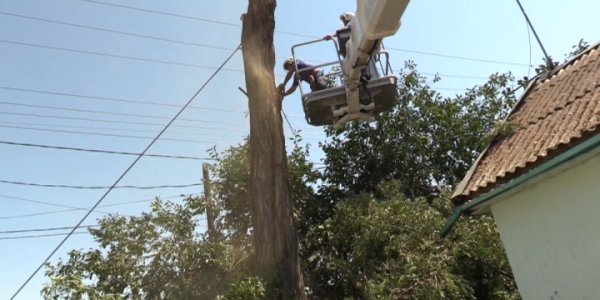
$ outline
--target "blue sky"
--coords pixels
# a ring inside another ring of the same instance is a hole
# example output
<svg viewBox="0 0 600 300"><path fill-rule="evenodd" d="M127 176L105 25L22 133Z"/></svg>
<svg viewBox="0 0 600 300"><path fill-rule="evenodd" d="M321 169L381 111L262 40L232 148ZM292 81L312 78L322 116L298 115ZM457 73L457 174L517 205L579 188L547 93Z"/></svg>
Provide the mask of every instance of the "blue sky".
<svg viewBox="0 0 600 300"><path fill-rule="evenodd" d="M140 152L188 100L240 42L240 15L246 11L247 1L237 0L203 1L107 0L102 1L178 15L169 16L76 0L0 0L0 87L0 170L0 180L51 185L111 186L136 156L69 151L1 144L8 142L132 152ZM530 47L526 23L515 1L411 1L398 34L383 41L390 50L392 67L398 71L408 59L415 61L423 74L442 73L442 81L434 85L444 95L451 96L484 81L491 73L511 71L520 78L529 72ZM249 130L244 113L248 103L237 87L245 87L241 52L237 54L193 102L194 108L187 109L147 153L207 157L206 150L214 145L220 150L240 142ZM0 231L74 226L86 211L55 212L68 209L60 206L90 207L105 193L104 189L87 190L28 186L0 183ZM560 62L581 37L594 44L599 37L589 22L600 8L600 2L575 0L566 5L561 1L521 0L548 52ZM293 44L334 32L340 26L338 14L355 10L355 1L327 0L279 1L276 13L277 84L283 80L281 64ZM64 237L4 239L66 231L0 234L0 299L8 299ZM143 157L119 184L141 186L194 184L200 183L202 160ZM100 211L132 215L148 208L148 202L123 203L182 194L202 193L201 185L186 188L140 189L114 189L101 205L113 205ZM305 141L313 145L311 160L318 162L322 155L316 145L324 136L321 128L305 124L298 91L286 98L283 107L295 129L303 129ZM300 50L299 55L306 60L327 61L335 58L335 53L326 44ZM85 235L74 235L64 244L51 261L65 256L68 250L93 247L92 239ZM41 299L39 292L45 281L43 268L16 299ZM532 62L537 66L543 54L531 34ZM104 31L48 22L39 19L100 28ZM104 213L93 213L84 224L92 224ZM439 55L504 62L495 63L445 57ZM133 103L129 100L167 104L172 106ZM169 41L137 37L130 34L158 37ZM74 97L64 94L93 96L97 98ZM24 200L44 201L54 205L36 203ZM410 51L426 52L434 55L419 54ZM130 35L106 31L124 31Z"/></svg>

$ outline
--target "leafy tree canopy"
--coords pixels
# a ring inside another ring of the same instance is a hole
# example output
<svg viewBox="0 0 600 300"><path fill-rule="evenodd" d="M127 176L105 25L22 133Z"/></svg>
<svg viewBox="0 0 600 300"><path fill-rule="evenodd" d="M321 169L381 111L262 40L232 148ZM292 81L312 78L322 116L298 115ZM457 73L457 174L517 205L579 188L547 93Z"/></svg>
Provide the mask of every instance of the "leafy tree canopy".
<svg viewBox="0 0 600 300"><path fill-rule="evenodd" d="M394 109L378 116L372 126L354 121L341 130L324 129L330 140L319 145L326 154L324 168L317 168L308 160L309 146L300 146L301 132L289 139L295 147L288 155L289 170L288 181L293 194L296 224L300 234L302 270L310 299L474 299L515 300L520 298L493 220L489 217L470 218L458 224L446 240L439 239L438 234L452 210L449 199L453 186L463 177L478 154L495 135L510 133L510 125L502 121L516 100L515 92L519 85L511 74L492 74L488 81L451 97L441 97L418 72L415 63L408 61L399 76L397 101ZM46 274L50 281L41 289L45 299L135 300L176 299L278 299L278 281L263 281L263 272L276 272L268 266L258 266L253 263L252 226L250 210L248 144L247 140L218 154L213 147L210 153L215 162L212 166L211 199L200 196L189 196L180 202L157 200L152 202L150 211L134 217L111 215L99 220L99 229L88 229L98 245L96 249L74 250L56 265L48 264ZM201 232L208 203L220 212L216 219L216 234L210 236ZM588 44L582 40L569 56L578 55Z"/></svg>

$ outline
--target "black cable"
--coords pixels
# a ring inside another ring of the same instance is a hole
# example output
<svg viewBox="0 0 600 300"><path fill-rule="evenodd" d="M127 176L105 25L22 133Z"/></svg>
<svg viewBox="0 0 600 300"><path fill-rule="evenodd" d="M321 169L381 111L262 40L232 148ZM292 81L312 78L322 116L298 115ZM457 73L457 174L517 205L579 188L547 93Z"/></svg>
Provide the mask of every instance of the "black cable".
<svg viewBox="0 0 600 300"><path fill-rule="evenodd" d="M420 54L425 55L441 57L457 59L473 61L490 63L510 65L521 66L531 66L529 65L520 63L516 63L501 61L482 59L473 58L458 56L442 54L438 54L434 53L420 51L410 50L396 48L388 47L387 49L403 52Z"/></svg>
<svg viewBox="0 0 600 300"><path fill-rule="evenodd" d="M0 216L0 220L8 219L12 219L36 216L54 214L59 213L76 211L81 210L86 210L90 209L89 207L85 208L81 208L73 207L74 208L63 210L59 210L42 212L38 213L19 215ZM132 204L150 202L155 200L155 198L151 199L147 199L128 201L98 206L98 208L102 208L120 206ZM50 203L46 203L42 201L27 199L23 199L32 202L36 202L42 204L55 205ZM180 197L183 195L178 195L176 196L172 196L161 198L167 200L168 200ZM110 214L110 212L102 212L95 209L94 213ZM12 198L16 198L18 197L7 196Z"/></svg>
<svg viewBox="0 0 600 300"><path fill-rule="evenodd" d="M67 205L63 205L49 202L30 199L5 195L0 194L0 198L2 198L20 201L46 205L65 208L73 209L78 210L84 210L86 209ZM96 211L105 214L109 214L109 212Z"/></svg>
<svg viewBox="0 0 600 300"><path fill-rule="evenodd" d="M5 15L21 18L34 20L44 22L57 24L75 27L94 30L125 35L143 38L149 39L169 42L179 44L195 46L215 49L222 50L232 51L236 49L230 48L222 47L188 42L170 39L151 36L126 32L95 27L90 26L64 22L34 17L0 11L0 14Z"/></svg>
<svg viewBox="0 0 600 300"><path fill-rule="evenodd" d="M135 117L153 119L164 119L168 121L169 117L158 116L154 115L137 114L117 112L96 110L83 109L63 107L52 106L31 104L0 101L0 104L7 105L29 107L49 109L56 110L71 111L89 113L109 115ZM240 125L248 125L248 123L231 122L227 122L214 120L190 119L186 118L179 118L180 121L200 122L209 123L231 124Z"/></svg>
<svg viewBox="0 0 600 300"><path fill-rule="evenodd" d="M529 26L533 32L536 38L541 49L542 50L547 61L547 64L550 69L552 69L555 67L553 62L550 57L547 53L541 41L527 15L524 9L519 0L516 0L517 3Z"/></svg>
<svg viewBox="0 0 600 300"><path fill-rule="evenodd" d="M45 19L4 12L0 12L0 14L46 22L54 23L63 25L108 32L157 40L180 44L211 48L219 50L234 50L230 48L194 43L158 37L125 32L83 25ZM162 63L204 68L215 68L213 67L201 66L197 65L155 60L129 57L101 53L97 53L79 50L70 49L23 43L8 41L2 41L4 42L32 46L50 48L55 48L55 50L71 51L78 52L86 52L86 54L90 54L111 56L125 59L129 59L149 61L157 63ZM526 66L525 64L483 59L479 59L457 56L433 53L395 48L391 47L390 50L442 57L490 63ZM318 38L318 37L288 32L275 31L276 33L280 33L311 38ZM229 25L238 26L242 25L205 19L197 19L203 21L207 21ZM224 70L236 72L243 72L243 70L225 69ZM111 5L113 4L91 1L88 2L101 3L107 5ZM276 74L277 76L284 77L285 75ZM114 6L125 7L118 5L113 5ZM82 2L87 0L78 0Z"/></svg>
<svg viewBox="0 0 600 300"><path fill-rule="evenodd" d="M101 127L74 125L47 124L41 123L15 122L0 122L0 124L11 126L31 126L54 127L72 129L80 129L101 130L123 132L136 132L156 133L156 130L142 129L120 128ZM174 134L194 136L214 136L214 134L207 133L189 132L174 131L170 131L169 134ZM239 138L243 138L248 135L238 135L223 133L219 133L218 136L225 136Z"/></svg>
<svg viewBox="0 0 600 300"><path fill-rule="evenodd" d="M292 126L285 112L284 113L283 107L281 110L283 115L285 118L287 122L289 127L294 135L296 135L296 132Z"/></svg>
<svg viewBox="0 0 600 300"><path fill-rule="evenodd" d="M156 14L169 16L188 19L219 24L240 27L242 26L239 24L220 21L177 14L169 13L153 10L134 7L91 0L76 0L79 1L109 6L133 10ZM475 61L491 63L512 65L527 66L523 64L483 59L478 59L456 56L432 53L417 51L394 48L387 48L387 49L404 52L405 52L444 57L456 59L471 60ZM321 37L276 30L275 33L308 38L313 39L320 39Z"/></svg>
<svg viewBox="0 0 600 300"><path fill-rule="evenodd" d="M118 134L114 134L91 132L77 131L65 130L49 129L29 127L16 126L2 125L0 123L0 128L8 128L25 130L42 131L49 132L66 133L71 134L90 135L112 137L126 138L139 139L153 139L153 137L147 136L122 135ZM165 138L161 138L161 140L166 141L186 142L204 144L221 144L230 145L232 142L216 141L209 141L193 140L185 139Z"/></svg>
<svg viewBox="0 0 600 300"><path fill-rule="evenodd" d="M120 155L140 155L140 153L119 151L93 149L59 146L46 145L40 144L24 143L20 143L0 140L0 144L18 146L33 147L49 149L64 150L78 151L82 152L99 153L113 154ZM149 154L144 154L144 156L149 157L168 158L177 159L200 160L215 160L214 158L202 157L179 156L173 155Z"/></svg>
<svg viewBox="0 0 600 300"><path fill-rule="evenodd" d="M80 234L88 234L88 232L73 232L75 231L68 233L45 234L41 235L18 236L12 237L0 237L0 240L11 240L18 239L37 238L45 237L58 236L67 235L67 238L71 236L71 235ZM13 300L16 295L16 294L10 299Z"/></svg>
<svg viewBox="0 0 600 300"><path fill-rule="evenodd" d="M527 80L530 80L530 76L532 57L532 53L531 36L530 29L528 24L526 24L527 28L528 37L529 49L529 64Z"/></svg>
<svg viewBox="0 0 600 300"><path fill-rule="evenodd" d="M132 163L115 182L106 192L86 214L74 227L70 232L60 243L21 286L10 299L14 299L27 284L44 265L60 248L66 241L85 220L92 212L106 197L116 186L121 180L133 167L150 148L160 137L177 118L204 88L218 73L229 61L240 48L242 44L240 44L212 75L189 100L164 128L151 142L137 158Z"/></svg>
<svg viewBox="0 0 600 300"><path fill-rule="evenodd" d="M0 43L6 43L47 49L71 52L77 53L110 57L131 60L142 61L163 64L209 69L215 69L215 67L193 64L168 61L135 57L112 54L65 48L28 43L5 40L0 40ZM488 60L439 54L430 53L418 51L414 51L395 48L388 48L392 50L416 53L420 54L467 60L500 64L527 66L529 65L523 64ZM447 75L448 77L469 78L468 76ZM229 69L222 69L225 70L235 72L243 72L243 70ZM459 89L447 88L441 88L440 89L453 90L457 90ZM275 74L276 76L285 77L283 74Z"/></svg>
<svg viewBox="0 0 600 300"><path fill-rule="evenodd" d="M46 91L41 90L20 88L4 86L0 86L0 89L17 91L21 92L25 92L45 94L81 98L119 102L137 104L149 105L162 106L182 108L182 105L168 103L154 102L136 100L119 98L104 97L100 96L88 95L77 94L60 92ZM244 113L244 111L240 110L225 109L219 108L204 107L200 106L194 106L190 105L188 108L229 112Z"/></svg>
<svg viewBox="0 0 600 300"><path fill-rule="evenodd" d="M217 67L206 66L202 65L161 60L144 58L129 56L113 54L99 52L95 52L86 50L81 50L66 48L37 44L5 40L0 39L0 43L4 43L46 49L54 50L84 54L101 56L131 60L163 64L181 66L198 68L207 69L217 69ZM223 71L239 72L243 72L243 70L232 69L222 68ZM275 76L284 77L286 75L276 74Z"/></svg>
<svg viewBox="0 0 600 300"><path fill-rule="evenodd" d="M214 67L200 65L167 61L153 59L149 59L136 57L103 53L84 50L80 50L65 48L44 45L29 43L12 41L8 40L4 40L0 39L1 43L13 44L17 45L33 47L55 50L85 54L103 56L124 59L156 63L172 65L191 67L209 69L214 69ZM232 71L237 71L236 69Z"/></svg>
<svg viewBox="0 0 600 300"><path fill-rule="evenodd" d="M140 34L108 29L104 28L90 26L59 21L40 18L12 13L6 12L0 12L0 14L26 19L56 24L80 28L100 31L123 35L149 39L178 44L184 45L201 47L219 50L233 51L235 49L224 47L216 46L178 40ZM280 56L278 56L284 58L286 57Z"/></svg>
<svg viewBox="0 0 600 300"><path fill-rule="evenodd" d="M0 105L30 107L54 110L74 111L87 113L100 114L114 116L129 116L153 119L169 119L161 116L146 115L125 113L106 111L82 109L71 108L56 106L38 105L23 103L19 103L0 101ZM137 125L164 126L166 124L156 123L124 121L113 120L71 117L34 114L11 112L0 111L0 114L11 115L15 115L35 117L45 118L62 119L76 120L111 123L117 123ZM245 128L203 127L205 126L183 125L171 125L175 127L214 130L241 131L247 132L249 130ZM214 123L238 125L248 125L248 123L217 121L201 119L191 119L181 118L180 121L185 121L209 123ZM177 132L171 131L171 133L175 133L197 135L207 135L205 134L191 133ZM90 128L93 129L101 129L114 130L116 129L100 128ZM315 132L307 134L317 135L321 135L318 133ZM148 131L146 130L132 130L135 131ZM49 126L55 126L62 127L57 125L46 125ZM76 128L82 128L84 127L78 126ZM122 130L120 127L118 130Z"/></svg>
<svg viewBox="0 0 600 300"><path fill-rule="evenodd" d="M10 115L51 119L82 121L95 122L115 124L115 123L122 124L136 125L153 126L163 126L166 124L156 123L142 122L128 121L124 121L109 119L85 118L79 117L57 116L56 115L40 114L23 113L15 112L8 112L0 111L0 114L5 115ZM216 130L239 131L248 132L248 129L231 127L230 128L220 127L210 127L190 125L178 125L174 124L170 127L188 128L197 129ZM303 134L310 135L320 135L320 133L312 132L306 132ZM199 122L205 122L210 123L211 121L196 120ZM238 124L236 123L229 123L232 124ZM220 123L226 123L225 121ZM300 127L303 128L308 128L306 127Z"/></svg>
<svg viewBox="0 0 600 300"><path fill-rule="evenodd" d="M170 185L148 186L133 186L129 185L117 186L82 186L68 185L46 184L32 183L15 181L1 180L0 179L0 183L6 184L38 187L57 188L84 189L133 189L148 190L152 189L173 188L184 188L189 187L202 186L204 183L197 183L177 185ZM143 155L143 153L140 154Z"/></svg>
<svg viewBox="0 0 600 300"><path fill-rule="evenodd" d="M28 229L14 230L0 231L0 234L11 234L18 233L35 232L52 231L63 230L72 229L75 227L69 226L67 227L60 227L42 228ZM83 228L81 229L96 227L101 226L99 225L82 225L84 226L79 226L77 229Z"/></svg>
<svg viewBox="0 0 600 300"><path fill-rule="evenodd" d="M103 5L116 7L133 10L156 14L182 18L200 21L212 23L237 27L241 27L241 25L236 23L232 23L208 19L189 16L179 14L169 13L147 9L140 8L134 7L103 2L99 1L87 0L77 0L79 1L98 4ZM289 35L310 38L316 38L312 36L276 30L275 33L279 33Z"/></svg>

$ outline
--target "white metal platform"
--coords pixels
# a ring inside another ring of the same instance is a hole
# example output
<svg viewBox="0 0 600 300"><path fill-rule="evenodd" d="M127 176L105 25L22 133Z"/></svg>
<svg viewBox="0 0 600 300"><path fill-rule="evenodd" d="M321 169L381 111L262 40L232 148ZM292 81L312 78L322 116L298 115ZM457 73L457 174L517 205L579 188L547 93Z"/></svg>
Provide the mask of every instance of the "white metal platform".
<svg viewBox="0 0 600 300"><path fill-rule="evenodd" d="M307 121L310 125L319 126L330 125L334 124L344 116L346 112L342 110L347 104L346 91L344 86L309 93L303 95L303 106ZM392 108L395 104L397 91L397 77L393 75L390 75L371 80L366 85L368 90L371 95L373 102L369 104L369 96L363 88L361 83L360 92L361 112L371 117Z"/></svg>

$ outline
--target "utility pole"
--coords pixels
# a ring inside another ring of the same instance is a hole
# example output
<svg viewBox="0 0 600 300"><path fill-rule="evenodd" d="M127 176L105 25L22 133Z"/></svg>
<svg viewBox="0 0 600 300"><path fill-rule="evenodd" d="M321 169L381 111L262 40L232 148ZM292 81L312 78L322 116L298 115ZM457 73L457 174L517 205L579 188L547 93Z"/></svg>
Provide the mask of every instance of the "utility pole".
<svg viewBox="0 0 600 300"><path fill-rule="evenodd" d="M204 195L207 202L206 210L208 230L211 237L213 237L215 233L215 225L213 209L213 205L211 191L209 169L208 171L209 163L203 163L203 175Z"/></svg>

